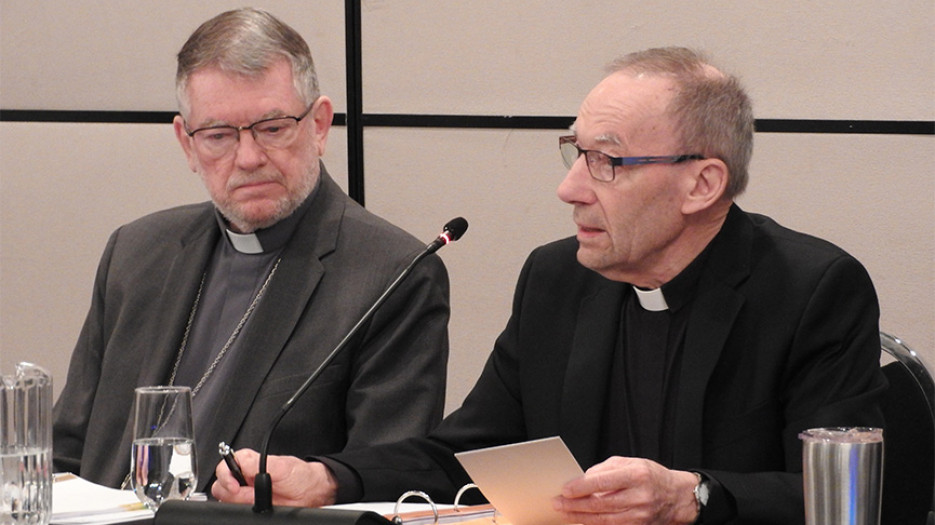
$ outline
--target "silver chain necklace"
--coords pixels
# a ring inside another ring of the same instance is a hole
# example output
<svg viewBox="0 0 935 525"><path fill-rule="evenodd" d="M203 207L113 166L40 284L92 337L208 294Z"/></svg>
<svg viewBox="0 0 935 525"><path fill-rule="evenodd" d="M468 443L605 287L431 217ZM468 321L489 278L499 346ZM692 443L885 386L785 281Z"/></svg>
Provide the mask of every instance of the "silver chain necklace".
<svg viewBox="0 0 935 525"><path fill-rule="evenodd" d="M230 348L266 290L281 261L281 256L276 261L266 279L223 347L197 383L192 389L192 397L196 395L213 372ZM206 272L202 277L185 329L182 341L168 382L169 387L174 384L179 365L185 352L189 335L199 304L206 276Z"/></svg>
<svg viewBox="0 0 935 525"><path fill-rule="evenodd" d="M231 346L266 290L281 261L281 256L276 261L266 279L225 344L201 378L192 390L193 398L213 372ZM181 344L168 382L168 386L173 386L180 363L187 346L187 342L193 321L198 308L207 272L204 272L202 276L193 306L188 319ZM126 475L121 485L121 489L128 488L132 472Z"/></svg>

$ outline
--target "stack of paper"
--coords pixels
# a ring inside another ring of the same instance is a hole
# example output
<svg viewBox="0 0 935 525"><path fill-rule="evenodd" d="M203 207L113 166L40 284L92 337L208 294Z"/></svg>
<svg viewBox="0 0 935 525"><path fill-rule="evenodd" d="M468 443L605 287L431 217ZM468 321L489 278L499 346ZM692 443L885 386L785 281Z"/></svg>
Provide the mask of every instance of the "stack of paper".
<svg viewBox="0 0 935 525"><path fill-rule="evenodd" d="M119 490L95 484L72 474L55 475L53 486L53 509L51 523L55 525L103 525L113 523L122 523L140 520L150 520L155 516L153 512L145 508L132 491Z"/></svg>
<svg viewBox="0 0 935 525"><path fill-rule="evenodd" d="M398 516L404 525L425 525L458 523L464 525L471 525L478 524L489 525L495 523L502 525L510 525L502 520L494 521L495 509L489 505L461 506L456 510L452 504L436 504L435 509L438 514L438 522L435 521L435 515L430 504L424 503L404 503L380 502L378 503L359 503L334 505L327 508L361 511L372 511L384 516L391 521Z"/></svg>

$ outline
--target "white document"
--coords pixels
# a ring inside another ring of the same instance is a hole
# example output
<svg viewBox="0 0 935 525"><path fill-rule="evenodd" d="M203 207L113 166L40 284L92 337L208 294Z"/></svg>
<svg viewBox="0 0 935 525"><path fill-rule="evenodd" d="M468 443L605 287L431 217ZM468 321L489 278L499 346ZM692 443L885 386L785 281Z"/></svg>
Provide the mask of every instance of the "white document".
<svg viewBox="0 0 935 525"><path fill-rule="evenodd" d="M438 514L438 522L435 521L432 504L426 503L400 503L397 509L397 503L391 502L371 502L333 505L324 508L360 511L371 511L382 515L391 521L398 516L404 525L433 525L437 523L443 525L487 518L491 518L490 523L494 524L493 518L494 512L489 505L475 506L460 506L456 512L452 504L434 504L435 510Z"/></svg>
<svg viewBox="0 0 935 525"><path fill-rule="evenodd" d="M355 503L337 504L324 507L330 509L361 511L371 511L386 516L392 516L398 505L394 502L363 502L361 503ZM430 511L432 507L429 503L404 503L399 504L398 509L400 513ZM453 505L436 505L436 509L444 509L451 508Z"/></svg>
<svg viewBox="0 0 935 525"><path fill-rule="evenodd" d="M57 474L53 484L53 495L52 524L91 524L100 525L108 523L116 523L147 519L152 519L154 512L147 510L132 491L114 489L96 484L71 474Z"/></svg>
<svg viewBox="0 0 935 525"><path fill-rule="evenodd" d="M559 436L532 441L458 453L456 457L491 504L513 525L565 525L561 515L552 509L551 499L561 494L561 488L565 483L583 475L583 471Z"/></svg>

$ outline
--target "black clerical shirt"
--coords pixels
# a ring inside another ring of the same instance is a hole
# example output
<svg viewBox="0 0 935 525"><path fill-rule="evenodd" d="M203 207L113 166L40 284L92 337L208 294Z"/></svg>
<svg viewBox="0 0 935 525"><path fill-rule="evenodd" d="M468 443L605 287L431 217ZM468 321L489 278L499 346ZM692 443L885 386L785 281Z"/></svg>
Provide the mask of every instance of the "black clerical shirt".
<svg viewBox="0 0 935 525"><path fill-rule="evenodd" d="M634 289L628 289L620 313L620 329L615 348L604 420L602 447L605 457L615 455L645 458L670 466L674 446L672 434L668 430L673 419L678 387L677 381L689 312L687 307L693 296L703 266L704 252L675 278L660 288L667 309L655 311L645 308Z"/></svg>
<svg viewBox="0 0 935 525"><path fill-rule="evenodd" d="M676 447L671 429L676 416L675 407L679 386L678 381L691 303L709 251L705 250L675 278L660 288L664 309L650 307L650 302L639 296L635 288L627 290L620 312L620 330L615 346L604 418L601 447L604 457L621 456L645 458L671 468ZM707 508L696 524L723 523L732 519L735 514L733 498L717 480L700 473L709 483L710 494Z"/></svg>

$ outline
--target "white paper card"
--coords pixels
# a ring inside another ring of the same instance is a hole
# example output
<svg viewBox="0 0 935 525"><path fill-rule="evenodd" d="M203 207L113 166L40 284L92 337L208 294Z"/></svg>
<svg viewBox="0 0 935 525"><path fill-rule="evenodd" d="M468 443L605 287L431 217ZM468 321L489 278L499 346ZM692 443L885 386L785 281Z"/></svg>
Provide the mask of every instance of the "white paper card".
<svg viewBox="0 0 935 525"><path fill-rule="evenodd" d="M513 525L561 525L565 523L560 515L552 509L551 499L561 494L561 488L565 483L583 475L583 471L559 436L526 442L457 453L456 457L488 500Z"/></svg>

